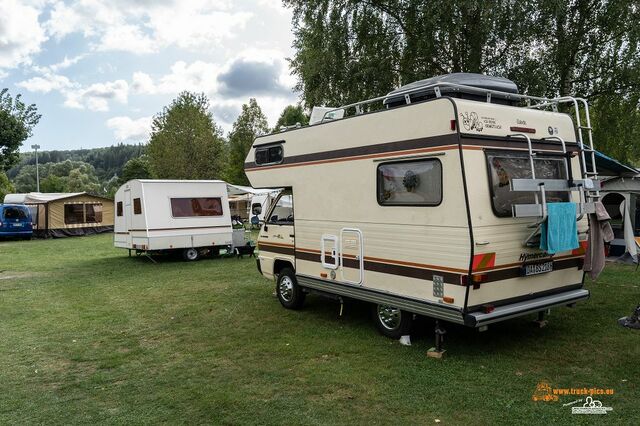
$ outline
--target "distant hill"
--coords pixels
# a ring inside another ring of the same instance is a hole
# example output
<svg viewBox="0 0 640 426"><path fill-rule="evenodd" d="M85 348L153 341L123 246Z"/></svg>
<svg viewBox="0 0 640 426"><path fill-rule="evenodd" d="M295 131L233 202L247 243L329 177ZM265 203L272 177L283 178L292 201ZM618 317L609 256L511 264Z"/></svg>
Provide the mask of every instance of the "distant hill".
<svg viewBox="0 0 640 426"><path fill-rule="evenodd" d="M81 161L88 163L94 166L98 178L102 181L106 181L110 179L115 175L120 176L125 163L132 158L138 157L145 153L146 146L141 144L133 145L119 144L114 146L102 148L71 150L64 151L60 150L46 151L38 151L38 160L40 164L51 163L58 163L66 160ZM8 177L13 180L18 174L24 165L35 165L35 156L33 152L21 154L19 163L7 172Z"/></svg>

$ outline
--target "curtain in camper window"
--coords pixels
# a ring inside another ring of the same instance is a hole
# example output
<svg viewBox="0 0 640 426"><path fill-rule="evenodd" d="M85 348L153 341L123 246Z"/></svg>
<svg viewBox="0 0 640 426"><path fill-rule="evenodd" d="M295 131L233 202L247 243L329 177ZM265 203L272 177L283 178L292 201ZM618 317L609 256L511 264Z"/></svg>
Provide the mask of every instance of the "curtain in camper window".
<svg viewBox="0 0 640 426"><path fill-rule="evenodd" d="M210 216L219 216L223 215L223 210L221 200L220 198L171 198L172 217L187 217Z"/></svg>
<svg viewBox="0 0 640 426"><path fill-rule="evenodd" d="M378 203L382 205L432 206L439 205L442 200L442 165L438 159L419 160L379 164L377 169Z"/></svg>
<svg viewBox="0 0 640 426"><path fill-rule="evenodd" d="M512 204L531 204L535 203L534 193L526 192L514 192L510 190L510 180L517 178L531 178L531 169L528 154L520 153L505 153L487 152L492 199L492 203L495 214L500 217L512 217ZM567 179L564 159L557 157L538 157L534 160L536 179ZM547 191L546 196L547 202L565 202L570 200L567 192L559 192Z"/></svg>

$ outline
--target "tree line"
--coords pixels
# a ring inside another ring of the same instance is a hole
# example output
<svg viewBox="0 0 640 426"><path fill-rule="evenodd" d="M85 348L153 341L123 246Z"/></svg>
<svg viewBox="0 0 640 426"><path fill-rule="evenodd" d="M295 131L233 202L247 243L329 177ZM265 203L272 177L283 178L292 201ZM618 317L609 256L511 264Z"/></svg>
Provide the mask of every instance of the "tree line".
<svg viewBox="0 0 640 426"><path fill-rule="evenodd" d="M297 88L306 107L326 104L338 106L382 95L403 84L433 76L457 72L482 73L506 77L516 82L523 94L549 97L574 95L588 98L591 105L597 149L621 161L639 164L640 158L640 23L640 3L636 0L461 0L448 2L424 0L284 0L284 4L293 10L294 54L289 63L298 80Z"/></svg>

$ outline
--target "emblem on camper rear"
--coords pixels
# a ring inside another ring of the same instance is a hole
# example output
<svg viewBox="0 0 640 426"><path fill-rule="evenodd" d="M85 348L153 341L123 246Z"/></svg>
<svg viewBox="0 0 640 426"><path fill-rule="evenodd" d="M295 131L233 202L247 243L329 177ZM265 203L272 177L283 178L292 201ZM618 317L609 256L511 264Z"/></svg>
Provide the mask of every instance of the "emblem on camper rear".
<svg viewBox="0 0 640 426"><path fill-rule="evenodd" d="M462 121L463 126L466 130L470 130L483 131L483 123L479 118L476 112L465 112L460 114Z"/></svg>

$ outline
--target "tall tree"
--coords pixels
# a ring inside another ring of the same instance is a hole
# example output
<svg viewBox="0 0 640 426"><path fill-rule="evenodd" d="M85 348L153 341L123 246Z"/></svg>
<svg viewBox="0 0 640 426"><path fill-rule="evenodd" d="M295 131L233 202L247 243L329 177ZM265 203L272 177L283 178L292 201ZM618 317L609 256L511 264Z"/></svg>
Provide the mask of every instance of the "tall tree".
<svg viewBox="0 0 640 426"><path fill-rule="evenodd" d="M32 129L38 122L41 116L37 112L35 104L27 105L21 100L21 95L18 95L13 99L6 88L0 91L0 171L5 171L18 162L19 156L19 149L24 141L32 134Z"/></svg>
<svg viewBox="0 0 640 426"><path fill-rule="evenodd" d="M242 185L248 185L249 181L244 171L244 163L249 150L256 137L269 131L267 120L261 109L254 98L251 98L248 104L244 104L240 114L234 123L232 130L229 135L229 156L226 175L227 182Z"/></svg>
<svg viewBox="0 0 640 426"><path fill-rule="evenodd" d="M294 42L295 54L290 62L306 107L325 104L336 106L381 95L399 85L436 75L458 72L473 72L504 76L515 81L523 93L546 96L577 95L590 98L601 124L616 119L619 113L635 117L639 105L633 101L640 92L640 24L640 6L636 0L489 0L481 2L469 0L442 2L423 0L283 0L293 10ZM601 133L597 146L607 152L619 152L622 158L640 159L640 147L626 131L623 135Z"/></svg>
<svg viewBox="0 0 640 426"><path fill-rule="evenodd" d="M307 125L309 121L309 116L306 115L301 105L287 105L278 119L274 128L276 131L281 128L291 126L297 125L298 124L303 125Z"/></svg>
<svg viewBox="0 0 640 426"><path fill-rule="evenodd" d="M124 166L122 171L122 175L120 179L121 184L133 179L148 179L152 177L151 172L151 167L149 163L148 157L143 155L139 157L130 159Z"/></svg>
<svg viewBox="0 0 640 426"><path fill-rule="evenodd" d="M8 178L6 174L4 172L0 171L0 203L2 203L5 195L11 193L15 192L15 188Z"/></svg>
<svg viewBox="0 0 640 426"><path fill-rule="evenodd" d="M184 91L167 107L153 119L151 136L147 149L152 172L155 178L190 179L214 179L220 177L223 163L224 145L221 129L215 124L209 105L209 99L203 94L198 94Z"/></svg>

